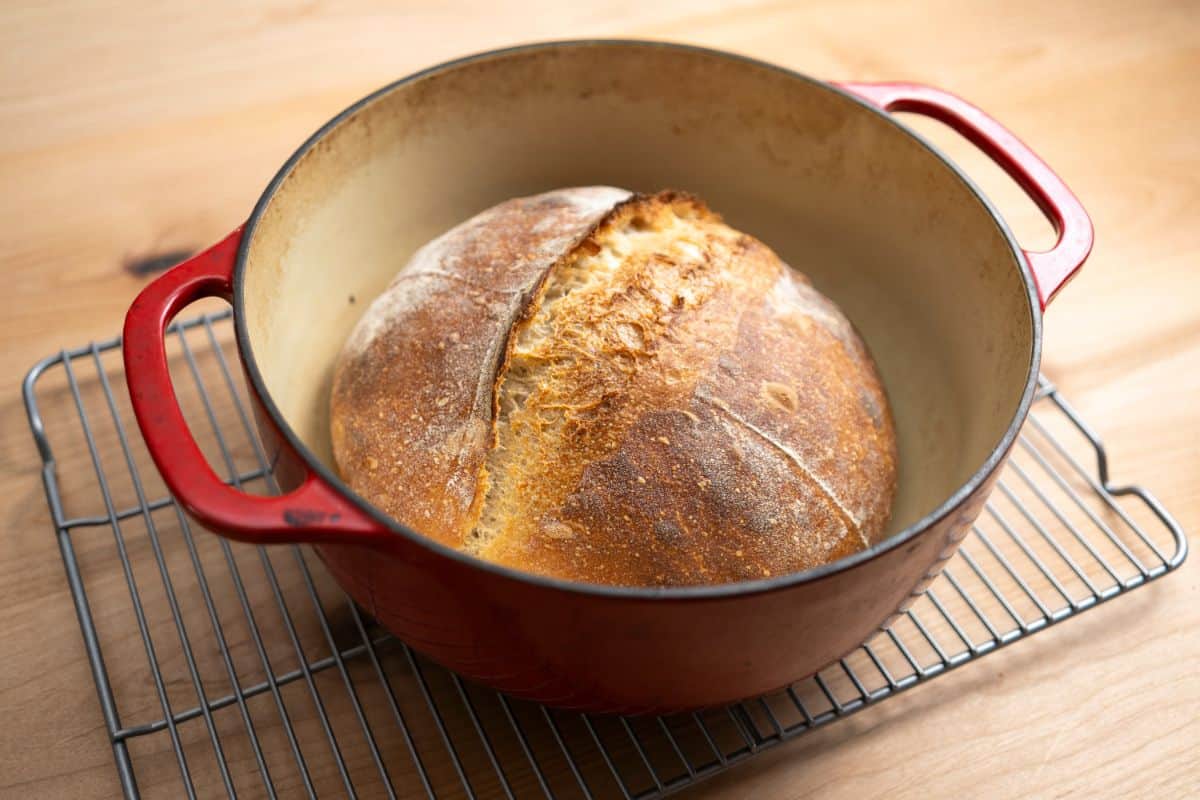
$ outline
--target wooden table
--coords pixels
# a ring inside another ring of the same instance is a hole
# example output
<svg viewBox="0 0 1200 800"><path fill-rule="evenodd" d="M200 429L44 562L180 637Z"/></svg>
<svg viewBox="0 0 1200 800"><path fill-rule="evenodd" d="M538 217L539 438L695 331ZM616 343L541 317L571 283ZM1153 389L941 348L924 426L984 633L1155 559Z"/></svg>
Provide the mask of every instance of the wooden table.
<svg viewBox="0 0 1200 800"><path fill-rule="evenodd" d="M116 333L128 302L163 258L210 243L246 216L262 186L299 141L344 105L394 77L459 54L532 39L619 35L679 40L733 49L828 78L920 80L948 88L974 100L1023 136L1072 186L1093 215L1098 241L1088 266L1048 313L1044 370L1106 438L1118 480L1133 478L1154 490L1189 530L1200 529L1200 14L1190 2L1019 2L967 10L959 2L737 3L714 2L602 3L525 2L511 8L456 3L401 10L384 3L162 4L124 0L111 4L9 2L0 11L0 258L4 281L0 360L0 477L0 795L7 797L110 797L118 787L43 495L17 388L24 371L42 354ZM937 683L802 738L693 791L702 797L1182 797L1200 787L1200 567L1194 560L1129 602L1115 602ZM936 125L918 123L976 176L1029 246L1045 244L1051 233L1030 202L985 159Z"/></svg>

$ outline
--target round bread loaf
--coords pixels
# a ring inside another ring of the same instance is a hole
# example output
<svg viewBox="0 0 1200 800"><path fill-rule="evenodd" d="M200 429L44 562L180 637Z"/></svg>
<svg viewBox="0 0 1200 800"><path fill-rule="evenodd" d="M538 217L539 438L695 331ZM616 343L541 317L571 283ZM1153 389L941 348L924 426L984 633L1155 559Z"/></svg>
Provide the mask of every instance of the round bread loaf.
<svg viewBox="0 0 1200 800"><path fill-rule="evenodd" d="M675 191L646 196L604 186L561 190L504 202L420 248L363 316L340 355L333 382L331 430L336 466L353 489L383 511L432 539L510 567L576 581L618 585L688 585L770 577L827 563L876 542L886 527L896 482L896 441L885 393L865 346L837 308L758 240L732 229L696 198Z"/></svg>

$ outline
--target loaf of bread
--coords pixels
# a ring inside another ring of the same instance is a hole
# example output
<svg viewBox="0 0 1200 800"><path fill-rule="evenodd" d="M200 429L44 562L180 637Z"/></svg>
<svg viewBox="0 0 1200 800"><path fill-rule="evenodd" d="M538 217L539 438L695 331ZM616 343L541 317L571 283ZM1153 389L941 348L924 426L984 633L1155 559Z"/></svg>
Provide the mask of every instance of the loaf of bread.
<svg viewBox="0 0 1200 800"><path fill-rule="evenodd" d="M698 199L677 191L641 196L611 187L571 188L504 202L459 225L416 252L353 330L336 365L332 394L331 438L338 469L354 491L426 537L513 568L582 582L633 586L706 584L776 576L829 562L877 542L887 523L896 483L896 444L885 392L863 342L838 308L758 240L728 227Z"/></svg>

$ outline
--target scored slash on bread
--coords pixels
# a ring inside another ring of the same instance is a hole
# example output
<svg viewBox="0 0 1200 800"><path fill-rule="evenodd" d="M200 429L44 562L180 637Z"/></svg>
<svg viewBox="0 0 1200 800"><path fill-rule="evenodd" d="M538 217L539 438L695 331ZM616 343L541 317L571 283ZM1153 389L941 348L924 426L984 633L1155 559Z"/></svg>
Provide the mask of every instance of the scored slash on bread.
<svg viewBox="0 0 1200 800"><path fill-rule="evenodd" d="M676 191L641 196L611 187L563 189L500 203L420 249L365 314L348 341L335 370L331 426L337 468L356 492L423 535L510 567L579 581L621 585L701 584L767 577L826 563L877 541L886 525L896 482L895 436L885 394L865 346L839 310L762 243L727 226L698 199Z"/></svg>

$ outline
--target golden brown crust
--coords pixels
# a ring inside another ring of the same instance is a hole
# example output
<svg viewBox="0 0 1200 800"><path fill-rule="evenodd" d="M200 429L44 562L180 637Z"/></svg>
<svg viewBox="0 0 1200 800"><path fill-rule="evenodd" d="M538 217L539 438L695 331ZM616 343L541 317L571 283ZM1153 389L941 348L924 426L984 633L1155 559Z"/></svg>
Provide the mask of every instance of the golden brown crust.
<svg viewBox="0 0 1200 800"><path fill-rule="evenodd" d="M459 547L477 514L480 469L491 445L495 382L510 329L525 312L552 263L571 251L615 205L630 196L626 190L588 186L507 201L454 228L418 251L365 313L346 344L336 366L331 401L331 439L338 469L354 490L391 515L432 538Z"/></svg>
<svg viewBox="0 0 1200 800"><path fill-rule="evenodd" d="M764 577L804 569L856 551L882 535L895 489L896 456L893 428L883 390L862 342L836 308L758 241L726 226L699 201L678 193L619 199L585 231L579 219L557 259L547 252L540 275L524 278L522 300L492 315L465 358L425 378L438 387L468 378L495 389L495 408L476 399L460 417L474 426L495 422L495 430L454 440L459 455L453 462L423 461L409 448L388 450L361 394L396 398L381 370L396 353L399 325L388 335L363 337L373 358L350 358L351 369L339 368L334 400L334 445L342 472L356 489L417 529L504 565L580 581L629 585L695 584ZM416 513L456 477L473 488L439 516ZM414 330L408 317L407 337L437 336L464 328L426 319ZM476 249L454 262L467 274L498 259ZM378 470L363 471L364 458L388 458L399 466L381 484ZM410 393L392 403L419 416L436 413Z"/></svg>

